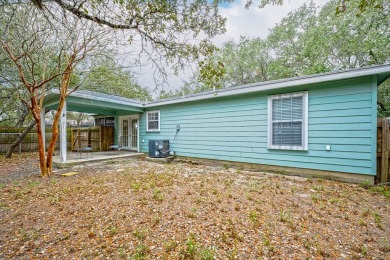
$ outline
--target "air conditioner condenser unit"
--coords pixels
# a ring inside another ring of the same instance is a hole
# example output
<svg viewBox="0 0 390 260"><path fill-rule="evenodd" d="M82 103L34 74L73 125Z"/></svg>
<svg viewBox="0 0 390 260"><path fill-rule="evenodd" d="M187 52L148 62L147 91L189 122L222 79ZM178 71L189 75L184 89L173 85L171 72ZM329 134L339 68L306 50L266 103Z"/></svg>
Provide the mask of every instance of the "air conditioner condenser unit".
<svg viewBox="0 0 390 260"><path fill-rule="evenodd" d="M169 155L169 140L149 140L149 157L154 158L161 158L168 157Z"/></svg>

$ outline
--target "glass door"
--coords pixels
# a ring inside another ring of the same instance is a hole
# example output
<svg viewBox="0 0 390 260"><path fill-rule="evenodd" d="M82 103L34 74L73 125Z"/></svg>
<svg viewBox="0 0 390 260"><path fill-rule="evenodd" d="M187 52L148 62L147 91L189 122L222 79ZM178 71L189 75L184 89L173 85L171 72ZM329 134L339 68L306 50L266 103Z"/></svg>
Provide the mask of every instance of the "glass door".
<svg viewBox="0 0 390 260"><path fill-rule="evenodd" d="M122 147L125 149L129 149L129 119L125 118L121 120L121 129L122 143Z"/></svg>
<svg viewBox="0 0 390 260"><path fill-rule="evenodd" d="M136 118L132 119L131 120L131 132L130 137L131 147L129 147L133 150L137 150L138 146L138 119Z"/></svg>
<svg viewBox="0 0 390 260"><path fill-rule="evenodd" d="M130 117L123 117L121 120L121 131L120 135L122 136L122 145L124 149L133 150L138 150L138 118Z"/></svg>

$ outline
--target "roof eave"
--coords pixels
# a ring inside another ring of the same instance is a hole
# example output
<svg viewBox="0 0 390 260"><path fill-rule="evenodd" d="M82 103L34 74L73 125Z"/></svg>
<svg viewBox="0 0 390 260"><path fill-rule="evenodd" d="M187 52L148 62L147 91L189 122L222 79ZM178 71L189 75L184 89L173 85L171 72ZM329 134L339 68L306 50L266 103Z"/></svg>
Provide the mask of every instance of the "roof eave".
<svg viewBox="0 0 390 260"><path fill-rule="evenodd" d="M91 99L98 101L107 102L113 102L113 100L104 97L100 97L88 95L78 92L73 92L71 95L71 96L80 98ZM118 100L114 100L115 103L123 105L136 107L139 108L144 108L144 104L143 103L129 102ZM49 96L58 95L60 94L58 89L51 89L47 91L46 90L45 96Z"/></svg>
<svg viewBox="0 0 390 260"><path fill-rule="evenodd" d="M383 65L365 68L339 72L334 72L318 75L308 75L310 76L292 78L251 84L209 92L187 97L177 98L146 103L143 107L147 108L186 102L198 101L206 99L222 97L266 91L291 87L305 85L315 84L333 81L376 75L390 72L390 64L385 65Z"/></svg>

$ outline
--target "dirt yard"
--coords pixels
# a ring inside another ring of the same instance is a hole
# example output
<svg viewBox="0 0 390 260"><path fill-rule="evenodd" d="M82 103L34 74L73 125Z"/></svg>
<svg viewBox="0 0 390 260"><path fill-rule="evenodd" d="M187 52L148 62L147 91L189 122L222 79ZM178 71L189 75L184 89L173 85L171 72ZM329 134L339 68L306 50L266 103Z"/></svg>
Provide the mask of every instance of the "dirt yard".
<svg viewBox="0 0 390 260"><path fill-rule="evenodd" d="M58 170L52 178L40 179L36 154L26 154L7 161L0 158L0 259L71 259L88 258L173 259L320 259L325 258L342 259L390 259L390 190L384 187L367 189L360 186L320 179L310 179L203 166L182 163L160 164L144 161L121 160L89 164ZM75 176L66 177L59 175L65 172L78 172Z"/></svg>

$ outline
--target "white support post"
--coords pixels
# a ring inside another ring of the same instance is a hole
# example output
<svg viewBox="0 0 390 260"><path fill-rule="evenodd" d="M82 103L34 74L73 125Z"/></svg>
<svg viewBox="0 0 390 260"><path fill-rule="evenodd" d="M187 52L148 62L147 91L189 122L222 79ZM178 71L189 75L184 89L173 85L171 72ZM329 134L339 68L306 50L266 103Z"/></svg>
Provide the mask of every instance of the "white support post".
<svg viewBox="0 0 390 260"><path fill-rule="evenodd" d="M67 140L66 125L66 121L67 105L65 100L64 104L60 117L60 159L61 163L65 163L67 159Z"/></svg>
<svg viewBox="0 0 390 260"><path fill-rule="evenodd" d="M139 122L140 120L138 115L137 120L137 153L141 152L140 151L140 135L139 137L140 129L139 131L140 127Z"/></svg>
<svg viewBox="0 0 390 260"><path fill-rule="evenodd" d="M45 107L42 107L40 114L41 121L40 124L42 133L43 141L43 151L46 152L45 148L46 146L46 140L45 123Z"/></svg>

